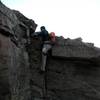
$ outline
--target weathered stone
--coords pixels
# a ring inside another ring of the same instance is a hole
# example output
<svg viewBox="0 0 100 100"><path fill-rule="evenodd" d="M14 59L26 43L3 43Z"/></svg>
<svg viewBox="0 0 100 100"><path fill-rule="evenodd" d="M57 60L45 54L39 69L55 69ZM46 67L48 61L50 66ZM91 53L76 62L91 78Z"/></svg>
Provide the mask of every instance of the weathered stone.
<svg viewBox="0 0 100 100"><path fill-rule="evenodd" d="M30 92L30 76L29 72L30 74L29 67L28 56L27 52L26 52L24 47L18 48L12 43L9 44L11 44L10 47L10 63L11 63L9 67L11 68L9 68L10 70L10 77L9 77L11 93L11 100L30 100L31 96L30 95L31 90Z"/></svg>
<svg viewBox="0 0 100 100"><path fill-rule="evenodd" d="M8 100L6 99L11 100L10 98L11 96L10 88L8 87L10 87L9 80L9 73L10 59L9 60L10 56L9 52L10 54L9 48L10 42L9 38L6 37L0 34L0 100Z"/></svg>
<svg viewBox="0 0 100 100"><path fill-rule="evenodd" d="M99 52L100 53L99 51L98 53L98 50L94 49L97 47L93 47L95 46L91 43L84 43L79 39L73 39L75 40L67 39L63 39L63 40L65 44L63 46L63 43L59 41L61 41L61 39L57 39L57 43L55 45L52 50L52 56L60 57L65 58L69 57L82 58L96 58L100 56Z"/></svg>
<svg viewBox="0 0 100 100"><path fill-rule="evenodd" d="M13 10L19 21L26 25L29 29L30 30L30 34L33 35L31 33L34 33L37 26L37 24L35 24L35 23L31 18L30 20L18 11L14 10Z"/></svg>
<svg viewBox="0 0 100 100"><path fill-rule="evenodd" d="M41 65L41 51L40 47L41 41L37 38L32 38L32 44L30 44L29 54L31 69L31 83L33 99L36 98L40 98L42 95L43 91L42 89L44 88L43 79L45 79L46 84L47 96L53 100L82 100L99 100L100 98L100 93L99 95L100 87L100 79L99 81L100 73L100 59L99 57L100 49L93 46L89 46L84 44L83 42L76 45L77 44L73 45L78 41L72 43L72 45L67 45L65 46L58 42L54 47L56 48L55 53L58 55L61 55L60 57L57 56L57 57L49 55L48 57L46 69L47 69L46 73L46 77L44 77L44 75L39 73L39 68ZM91 52L93 49L94 57L95 58L93 58L86 56L84 60L83 54L79 54L82 52L83 53L82 49L83 51L84 49L84 54L90 55L88 53L93 53ZM59 54L56 53L56 49L57 51L61 50L61 53ZM65 55L69 55L63 59L62 55ZM76 59L75 55L74 58L72 54L77 55L78 55ZM66 51L62 50L64 49L68 49ZM78 49L81 49L81 51L78 51ZM71 42L71 39L70 40ZM67 46L69 47L66 47ZM65 47L67 48L64 48ZM88 49L88 52L87 51Z"/></svg>
<svg viewBox="0 0 100 100"><path fill-rule="evenodd" d="M50 51L48 54L45 74L44 74L40 72L41 60L41 55L42 43L41 38L35 37L31 37L31 43L27 45L26 46L27 40L27 31L26 26L30 32L30 34L35 31L36 25L34 21L30 22L30 20L20 13L16 11L13 11L1 4L1 1L0 3L0 25L4 27L4 28L0 27L0 100L43 100L43 96L45 95L45 99L50 100L100 100L100 49L95 47L94 46L93 44L89 43L84 43L81 38L73 39L74 40L69 39L65 39L62 37L57 37L56 42L52 50L52 55ZM18 47L14 41L13 41L11 36L12 36L14 35L13 39L18 40ZM4 13L3 11L4 8ZM32 25L32 30L31 28Z"/></svg>
<svg viewBox="0 0 100 100"><path fill-rule="evenodd" d="M64 39L65 45L74 45L76 46L79 45L77 46L82 45L82 39L80 38L72 39L66 38L68 39ZM59 41L59 40L58 39L58 41Z"/></svg>
<svg viewBox="0 0 100 100"><path fill-rule="evenodd" d="M29 23L28 28L25 24L27 24L23 22L19 20L19 19L16 15L12 10L8 8L0 2L0 80L0 100L31 100L30 78L30 74L29 61L28 54L26 50L27 38L27 31L28 29L30 33L31 31L31 29L29 27L31 27L33 28L32 32L34 32L36 27L36 26L35 22L31 20L31 23L29 18L28 20L27 18L28 23Z"/></svg>
<svg viewBox="0 0 100 100"><path fill-rule="evenodd" d="M17 18L13 12L8 8L0 2L0 30L3 30L1 31L7 35L11 35L9 34L13 35L14 33L13 28L17 26L16 25L20 22L17 20Z"/></svg>

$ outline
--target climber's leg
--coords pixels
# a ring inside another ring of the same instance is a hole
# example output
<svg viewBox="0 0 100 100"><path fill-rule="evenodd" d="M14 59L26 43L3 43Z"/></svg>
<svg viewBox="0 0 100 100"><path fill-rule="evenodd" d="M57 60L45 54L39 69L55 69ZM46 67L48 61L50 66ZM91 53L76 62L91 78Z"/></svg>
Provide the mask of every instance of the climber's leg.
<svg viewBox="0 0 100 100"><path fill-rule="evenodd" d="M47 56L47 55L42 53L42 60L41 71L45 71L46 62Z"/></svg>
<svg viewBox="0 0 100 100"><path fill-rule="evenodd" d="M45 71L46 67L45 69L46 66L47 54L50 49L51 49L51 45L49 44L45 44L43 45L42 54L42 63L41 70L44 71Z"/></svg>

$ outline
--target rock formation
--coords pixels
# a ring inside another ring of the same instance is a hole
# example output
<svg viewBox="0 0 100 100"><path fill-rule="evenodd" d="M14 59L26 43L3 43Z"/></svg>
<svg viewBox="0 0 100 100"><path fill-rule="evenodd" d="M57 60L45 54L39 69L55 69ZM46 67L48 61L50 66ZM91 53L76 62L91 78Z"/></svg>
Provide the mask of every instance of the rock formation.
<svg viewBox="0 0 100 100"><path fill-rule="evenodd" d="M100 98L99 90L100 88L100 79L99 81L100 73L100 49L93 46L93 44L89 43L84 43L78 39L70 40L72 39L63 39L59 37L55 40L57 41L55 45L52 50L52 53L49 54L48 57L46 69L46 74L45 78L47 95L49 99L56 100L99 100ZM44 76L39 73L39 68L41 65L41 50L40 46L41 42L40 39L35 38L33 39L32 37L32 42L29 47L30 48L29 53L30 62L31 74L31 83L32 95L34 98L41 97L41 96L43 92L42 90L44 85L44 81L43 78ZM66 45L65 43L66 41Z"/></svg>
<svg viewBox="0 0 100 100"><path fill-rule="evenodd" d="M30 34L30 30L32 32L34 32L37 25L31 20L23 16L23 15L16 11L14 11L6 7L0 1L0 100L30 100L31 96L30 83L30 74L28 52L27 54L26 46L28 45L27 40L28 40L28 36L26 35ZM16 16L20 16L21 17L19 21L19 18Z"/></svg>
<svg viewBox="0 0 100 100"><path fill-rule="evenodd" d="M52 100L100 100L100 49L95 47L92 43L84 43L81 38L74 39L72 40L68 38L69 39L65 39L62 37L56 37L56 43L53 47L52 51L49 52L47 62L45 75L40 73L39 71L41 64L41 38L37 37L39 38L32 37L32 34L35 30L37 26L33 20L27 18L22 14L19 12L8 8L0 2L0 100L41 100L43 95L43 90L45 87L47 99Z"/></svg>

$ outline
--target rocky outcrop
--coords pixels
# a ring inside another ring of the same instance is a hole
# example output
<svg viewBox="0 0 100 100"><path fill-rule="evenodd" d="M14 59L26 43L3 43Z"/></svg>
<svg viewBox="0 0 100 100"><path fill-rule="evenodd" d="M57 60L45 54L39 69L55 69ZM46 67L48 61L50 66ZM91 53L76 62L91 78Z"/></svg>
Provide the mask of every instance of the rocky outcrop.
<svg viewBox="0 0 100 100"><path fill-rule="evenodd" d="M89 43L83 43L80 38L72 40L70 39L65 39L61 37L59 37L55 40L57 41L55 45L52 50L48 56L48 57L45 76L44 75L39 73L39 69L41 65L41 39L37 38L32 38L32 42L29 47L29 53L31 73L31 83L32 95L33 99L40 98L43 96L43 92L44 86L45 85L47 95L46 93L46 95L48 99L57 100L98 100L100 99L100 93L99 95L100 89L100 79L99 81L100 73L100 57L99 59L100 53L100 49L95 47L94 46L93 44ZM66 51L64 49L62 48L66 48ZM67 49L72 49L68 51ZM67 53L70 53L69 56ZM45 83L44 85L44 81L45 79ZM83 54L79 53L82 52ZM85 51L85 52L83 51L84 49ZM66 41L66 46L65 44ZM74 53L74 57L73 55Z"/></svg>
<svg viewBox="0 0 100 100"><path fill-rule="evenodd" d="M33 20L27 18L22 14L18 11L12 10L6 7L0 2L0 100L41 100L44 95L48 98L45 99L54 100L100 100L100 49L95 47L92 43L84 43L81 38L73 39L65 39L62 37L58 37L56 38L56 42L52 49L48 54L46 68L46 72L44 73L40 73L41 59L41 50L42 42L40 37L32 37L32 33L35 31L36 27L37 26Z"/></svg>
<svg viewBox="0 0 100 100"><path fill-rule="evenodd" d="M28 41L27 41L31 32L34 32L37 25L36 25L34 21L27 18L25 17L20 13L16 11L14 11L8 8L0 2L0 100L31 100L30 80L30 76L29 61L28 54L26 48L27 44L28 46ZM25 20L27 19L27 22L24 23L24 19ZM18 17L19 15L20 17L20 18ZM19 20L20 19L22 20Z"/></svg>
<svg viewBox="0 0 100 100"><path fill-rule="evenodd" d="M83 43L81 38L73 39L68 39L70 38L66 39L65 39L58 37L56 40L56 44L53 48L52 53L53 56L69 58L69 57L72 58L82 58L86 59L84 58L88 59L92 58L96 58L100 56L100 49L98 50L95 48L93 43Z"/></svg>

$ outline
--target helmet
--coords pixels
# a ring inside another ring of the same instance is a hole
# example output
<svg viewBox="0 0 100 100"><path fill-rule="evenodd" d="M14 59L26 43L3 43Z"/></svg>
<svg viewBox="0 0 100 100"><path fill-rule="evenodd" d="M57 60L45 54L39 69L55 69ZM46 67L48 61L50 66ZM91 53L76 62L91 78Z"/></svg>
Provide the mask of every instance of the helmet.
<svg viewBox="0 0 100 100"><path fill-rule="evenodd" d="M46 26L41 26L40 28L41 30L46 28L44 27Z"/></svg>

